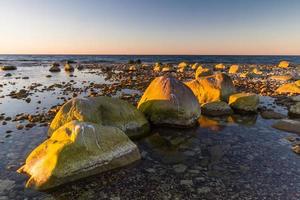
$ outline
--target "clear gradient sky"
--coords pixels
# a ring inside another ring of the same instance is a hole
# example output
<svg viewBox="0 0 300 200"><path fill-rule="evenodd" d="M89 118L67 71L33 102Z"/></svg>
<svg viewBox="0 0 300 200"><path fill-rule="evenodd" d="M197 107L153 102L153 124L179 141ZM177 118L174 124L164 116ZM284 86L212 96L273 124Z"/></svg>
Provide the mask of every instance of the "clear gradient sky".
<svg viewBox="0 0 300 200"><path fill-rule="evenodd" d="M300 55L300 0L170 0L0 0L0 54L194 54L201 55L205 54L218 55L267 55L271 54L280 55Z"/></svg>

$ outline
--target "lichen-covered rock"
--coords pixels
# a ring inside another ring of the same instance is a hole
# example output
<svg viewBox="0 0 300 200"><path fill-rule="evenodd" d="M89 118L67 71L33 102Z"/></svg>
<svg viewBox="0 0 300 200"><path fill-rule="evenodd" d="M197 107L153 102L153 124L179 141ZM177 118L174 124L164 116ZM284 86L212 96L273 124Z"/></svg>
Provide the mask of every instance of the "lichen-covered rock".
<svg viewBox="0 0 300 200"><path fill-rule="evenodd" d="M288 68L290 64L288 61L281 61L278 65L279 68Z"/></svg>
<svg viewBox="0 0 300 200"><path fill-rule="evenodd" d="M64 70L68 72L73 72L74 71L74 67L67 63L66 65L65 63Z"/></svg>
<svg viewBox="0 0 300 200"><path fill-rule="evenodd" d="M229 97L229 105L235 110L239 112L254 113L256 114L259 103L259 99L258 95L250 93L236 93L238 94L234 94Z"/></svg>
<svg viewBox="0 0 300 200"><path fill-rule="evenodd" d="M236 90L232 81L230 77L227 75L223 73L218 73L213 75L199 78L186 83L186 84L193 92L198 99L198 100L200 104L217 101L223 101L228 102L228 99L230 95L235 93L237 91Z"/></svg>
<svg viewBox="0 0 300 200"><path fill-rule="evenodd" d="M284 93L299 94L300 94L300 80L297 81L292 83L288 83L281 86L276 90L276 92L281 94Z"/></svg>
<svg viewBox="0 0 300 200"><path fill-rule="evenodd" d="M119 129L115 127L108 127L88 122L70 121L62 126L53 133L52 136L32 151L26 160L25 164L17 171L20 173L25 173L30 176L29 180L27 182L26 187L34 188L40 190L44 190L59 186L59 185L106 171L124 166L140 159L140 155L137 146Z"/></svg>
<svg viewBox="0 0 300 200"><path fill-rule="evenodd" d="M232 109L231 108L226 102L222 101L214 101L216 102L211 102L203 104L201 107L201 113L208 116L218 116L229 115L233 113Z"/></svg>
<svg viewBox="0 0 300 200"><path fill-rule="evenodd" d="M288 115L292 118L300 118L300 102L297 102L297 103L293 105L289 108Z"/></svg>
<svg viewBox="0 0 300 200"><path fill-rule="evenodd" d="M75 120L94 123L103 125L116 127L120 129L126 133L130 138L135 138L140 137L148 133L149 129L149 125L144 115L132 105L122 100L116 98L112 98L103 96L98 97L80 98L75 98L69 101L63 105L51 123L48 131L48 135L51 136L53 132L62 126L70 121Z"/></svg>
<svg viewBox="0 0 300 200"><path fill-rule="evenodd" d="M162 124L162 125L177 126L188 127L196 124L197 120L200 116L201 112L200 106L196 98L191 90L181 82L174 78L163 76L154 79L147 88L138 104L138 109L143 112L146 116L153 124L157 125Z"/></svg>
<svg viewBox="0 0 300 200"><path fill-rule="evenodd" d="M0 69L4 71L15 70L18 68L16 66L8 65L3 65L5 66L1 66Z"/></svg>
<svg viewBox="0 0 300 200"><path fill-rule="evenodd" d="M209 76L213 75L213 71L210 69L206 68L198 67L195 73L195 79L202 77Z"/></svg>
<svg viewBox="0 0 300 200"><path fill-rule="evenodd" d="M227 73L231 74L235 74L239 72L239 65L233 64L235 65L231 65L229 69L229 72Z"/></svg>
<svg viewBox="0 0 300 200"><path fill-rule="evenodd" d="M216 65L215 64L215 69L218 70L223 70L227 67L223 64L221 63Z"/></svg>

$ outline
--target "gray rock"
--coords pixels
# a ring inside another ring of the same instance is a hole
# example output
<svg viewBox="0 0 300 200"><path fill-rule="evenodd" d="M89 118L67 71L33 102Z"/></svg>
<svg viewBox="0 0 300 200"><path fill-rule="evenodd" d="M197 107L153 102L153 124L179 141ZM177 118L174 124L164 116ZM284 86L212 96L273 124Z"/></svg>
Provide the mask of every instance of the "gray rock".
<svg viewBox="0 0 300 200"><path fill-rule="evenodd" d="M180 164L176 164L178 165L174 165L173 168L176 173L182 173L186 171L187 167L186 165Z"/></svg>

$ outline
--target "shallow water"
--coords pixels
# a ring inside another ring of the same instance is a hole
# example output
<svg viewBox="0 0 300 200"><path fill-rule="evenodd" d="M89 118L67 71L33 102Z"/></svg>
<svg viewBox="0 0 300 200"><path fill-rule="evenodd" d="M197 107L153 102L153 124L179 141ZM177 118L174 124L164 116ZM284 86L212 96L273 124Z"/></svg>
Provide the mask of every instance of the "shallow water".
<svg viewBox="0 0 300 200"><path fill-rule="evenodd" d="M202 124L192 129L153 128L151 135L136 142L142 155L142 160L124 168L111 171L64 185L52 191L44 192L39 192L23 188L27 177L16 173L17 168L22 165L27 155L46 138L47 127L36 126L28 130L19 130L15 129L17 122L9 121L7 125L0 125L0 186L0 199L42 199L46 198L63 199L86 199L90 198L101 199L228 199L300 199L300 161L299 156L291 151L291 144L285 137L297 135L276 130L271 127L273 120L266 120L257 115L245 116L236 115L230 118L218 119L202 119ZM13 118L17 114L22 112L27 113L45 112L54 105L64 102L56 97L67 96L71 98L72 94L64 94L61 88L56 88L52 91L38 91L29 96L32 100L28 105L24 100L12 99L7 96L12 90L20 89L28 86L35 82L44 84L38 90L56 83L75 81L73 86L80 88L92 82L97 83L108 83L103 76L90 73L87 69L81 72L75 71L72 78L66 72L52 73L52 78L45 78L49 73L46 68L36 67L24 67L12 72L13 76L8 78L2 76L6 73L0 71L1 84L5 84L0 95L6 95L0 99L0 112ZM286 113L285 108L277 106L272 103L273 99L269 97L261 97L262 104L282 113ZM130 90L125 88L116 95L124 94L141 93L137 90ZM28 80L14 78L19 77L30 76ZM41 104L36 104L38 100L42 100ZM15 85L7 84L15 81ZM14 131L8 134L7 130ZM82 96L87 94L82 92Z"/></svg>

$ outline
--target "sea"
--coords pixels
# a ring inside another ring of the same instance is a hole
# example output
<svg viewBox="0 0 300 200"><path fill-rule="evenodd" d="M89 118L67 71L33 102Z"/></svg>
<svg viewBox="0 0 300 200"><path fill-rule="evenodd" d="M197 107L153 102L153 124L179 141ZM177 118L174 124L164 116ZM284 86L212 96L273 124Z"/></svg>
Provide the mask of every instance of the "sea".
<svg viewBox="0 0 300 200"><path fill-rule="evenodd" d="M275 56L257 56L251 55L247 56L243 55L0 55L0 64L13 64L22 66L22 64L27 65L33 63L39 63L44 64L48 63L57 62L71 61L79 63L126 63L130 60L140 60L144 63L153 63L157 62L168 63L176 63L184 61L187 62L209 63L248 64L276 64L281 61L285 60L295 64L300 64L300 56L285 56L281 55Z"/></svg>

